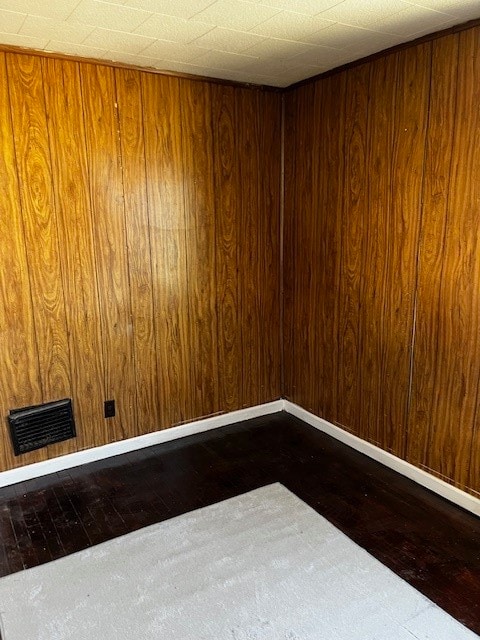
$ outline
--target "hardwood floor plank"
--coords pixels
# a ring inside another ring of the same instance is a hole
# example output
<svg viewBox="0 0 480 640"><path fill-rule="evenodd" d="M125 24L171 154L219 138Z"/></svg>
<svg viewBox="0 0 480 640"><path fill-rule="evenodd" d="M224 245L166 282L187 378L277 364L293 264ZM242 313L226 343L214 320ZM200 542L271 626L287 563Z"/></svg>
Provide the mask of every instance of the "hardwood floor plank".
<svg viewBox="0 0 480 640"><path fill-rule="evenodd" d="M12 487L0 489L0 523L5 523L7 514L14 528L3 526L0 541L0 558L7 556L8 563L0 561L1 575L46 562L134 530L274 482L280 482L396 573L474 631L480 634L480 519L285 413L279 413L100 461L20 484L12 498ZM51 541L47 540L53 525L55 532Z"/></svg>

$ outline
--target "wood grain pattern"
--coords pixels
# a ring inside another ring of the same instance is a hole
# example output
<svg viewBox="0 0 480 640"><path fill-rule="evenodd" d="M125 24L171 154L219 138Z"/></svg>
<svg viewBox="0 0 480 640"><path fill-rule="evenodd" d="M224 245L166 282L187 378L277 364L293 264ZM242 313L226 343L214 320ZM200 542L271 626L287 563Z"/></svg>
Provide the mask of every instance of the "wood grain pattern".
<svg viewBox="0 0 480 640"><path fill-rule="evenodd" d="M299 158L297 147L299 129L296 125L297 121L297 92L291 92L287 91L284 95L284 186L284 203L282 248L283 256L283 319L282 334L283 394L288 400L293 400L295 393L294 389L295 377L295 357L294 353L295 341L295 272L297 241L296 206L297 189L296 184L296 163Z"/></svg>
<svg viewBox="0 0 480 640"><path fill-rule="evenodd" d="M320 386L318 411L323 415L329 415L334 422L338 422L338 389L336 384L330 384L329 380L337 380L339 361L338 325L339 311L338 285L341 266L342 236L342 216L340 212L343 206L344 174L343 150L345 143L346 91L347 74L342 73L326 79L322 90L316 92L315 121L319 123L319 139L321 143L318 156L314 163L318 176L319 193L311 196L320 203L317 243L321 245L321 252L318 257L322 271L320 276L318 294L320 303L317 310L315 324L320 330L317 348L316 370L311 373Z"/></svg>
<svg viewBox="0 0 480 640"><path fill-rule="evenodd" d="M383 418L379 413L383 408L382 400L383 386L382 371L384 336L384 311L387 282L386 278L392 245L397 231L391 223L392 163L393 138L395 129L393 115L397 89L391 78L397 78L397 56L391 55L373 63L371 69L369 92L368 129L371 134L369 138L367 164L367 198L369 209L367 216L363 250L365 267L369 275L363 279L361 294L361 313L359 330L362 337L360 359L360 386L359 435L376 444L382 444Z"/></svg>
<svg viewBox="0 0 480 640"><path fill-rule="evenodd" d="M237 134L237 122L235 104L235 90L231 87L212 87L214 154L215 203L216 217L216 274L217 296L218 354L219 404L231 410L240 409L243 371L239 364L242 358L241 324L240 309L238 304L239 278L238 268L239 260L238 238L240 229L239 182L238 176L239 168L238 156L235 151Z"/></svg>
<svg viewBox="0 0 480 640"><path fill-rule="evenodd" d="M25 239L31 284L32 301L35 314L35 326L43 401L55 400L71 395L70 357L67 333L65 305L58 242L57 224L51 172L41 59L29 56L15 56L8 53L7 60L12 116Z"/></svg>
<svg viewBox="0 0 480 640"><path fill-rule="evenodd" d="M186 256L185 213L181 140L180 101L179 80L172 78L156 78L145 74L142 78L147 187L148 192L153 270L153 288L155 304L155 325L160 391L162 402L162 425L174 424L194 417L188 365L188 276Z"/></svg>
<svg viewBox="0 0 480 640"><path fill-rule="evenodd" d="M309 404L307 399L310 389L309 383L314 372L313 353L313 343L308 332L312 293L311 289L313 281L312 264L312 257L313 245L317 241L305 226L297 225L296 233L295 261L292 268L295 274L294 287L295 297L298 302L295 307L293 319L295 330L295 341L293 346L295 363L295 372L293 386L293 390L301 405ZM314 97L314 85L308 85L299 90L297 98L297 116L304 125L300 131L296 141L296 147L303 160L297 163L294 177L295 183L295 198L292 209L296 220L300 218L304 212L310 208L313 183L312 166L314 151L314 144L312 134L313 119L311 113L311 107Z"/></svg>
<svg viewBox="0 0 480 640"><path fill-rule="evenodd" d="M2 355L2 374L0 386L0 407L11 408L41 402L42 398L36 337L21 207L8 91L8 84L5 57L2 53L0 61L0 147L2 151L0 155L0 226L2 230L0 234L0 267L2 275L0 279L0 351ZM7 429L6 420L1 421L1 438L0 459L2 466L13 466L14 462Z"/></svg>
<svg viewBox="0 0 480 640"><path fill-rule="evenodd" d="M421 205L426 130L428 122L428 97L430 82L431 45L427 43L398 53L397 72L397 97L395 103L395 131L393 143L392 188L392 204L390 224L396 232L390 243L389 259L387 265L384 316L384 344L382 377L383 383L380 414L383 430L382 443L388 450L401 457L405 455L407 408L410 380L410 362L413 337L413 312Z"/></svg>
<svg viewBox="0 0 480 640"><path fill-rule="evenodd" d="M289 260L285 276L285 345L289 344L285 362L288 397L321 416L475 494L480 495L478 386L480 361L477 292L480 283L478 235L478 155L480 128L478 120L480 39L478 28L403 49L287 92L286 132L291 153L287 155L285 254ZM337 197L338 185L343 185L343 201ZM315 87L315 93L304 99L309 86Z"/></svg>
<svg viewBox="0 0 480 640"><path fill-rule="evenodd" d="M276 399L280 396L279 257L280 143L280 94L158 75L58 59L10 53L0 55L0 105L2 157L0 161L0 218L2 222L0 265L4 276L0 284L0 342L4 365L0 374L0 412L2 416L0 468L5 469L159 429L204 416ZM66 396L73 398L78 438L14 458L5 418L10 408L34 404ZM105 420L103 402L108 399L116 400L116 418Z"/></svg>
<svg viewBox="0 0 480 640"><path fill-rule="evenodd" d="M125 224L126 232L133 331L133 349L135 361L136 388L137 392L136 405L136 420L132 426L138 435L147 431L154 431L160 427L160 398L158 392L157 348L155 336L155 312L153 288L152 261L150 239L150 223L146 181L145 148L143 122L143 105L141 87L141 76L139 72L117 69L115 73L122 160L122 171L125 207Z"/></svg>
<svg viewBox="0 0 480 640"><path fill-rule="evenodd" d="M424 207L419 258L415 341L413 367L413 382L409 416L407 458L414 464L426 467L431 446L430 435L432 425L441 426L445 399L444 393L436 383L438 367L442 366L439 360L439 350L448 346L440 344L443 334L444 309L446 300L442 298L442 276L445 266L445 244L447 224L448 195L450 188L452 165L452 149L455 130L459 40L458 36L451 36L434 44L432 55L432 89L430 99L430 124L428 131L423 200Z"/></svg>
<svg viewBox="0 0 480 640"><path fill-rule="evenodd" d="M360 343L362 338L359 334L360 314L360 290L364 267L362 250L366 229L367 214L366 169L367 148L368 96L370 66L363 65L354 69L348 75L346 83L344 164L344 188L343 209L338 212L342 220L341 243L341 256L339 277L338 324L338 367L337 420L348 429L358 433L359 429L360 372L359 363Z"/></svg>
<svg viewBox="0 0 480 640"><path fill-rule="evenodd" d="M280 297L280 191L282 187L280 176L281 139L281 103L274 94L256 91L257 100L256 104L261 124L259 139L259 152L264 161L258 175L263 175L259 197L257 232L259 239L258 281L261 291L259 344L260 344L259 365L259 385L261 397L276 397L281 394ZM265 126L265 122L269 122L269 126Z"/></svg>
<svg viewBox="0 0 480 640"><path fill-rule="evenodd" d="M438 94L434 90L432 107L440 110L438 123L444 109L445 91L453 84L456 89L454 140L442 143L452 149L442 155L438 169L437 138L441 154L441 139L447 133L431 126L431 160L429 166L430 178L426 198L437 196L440 207L445 202L444 227L437 222L438 211L432 207L430 217L425 219L425 227L431 235L424 234L422 257L422 286L419 290L418 315L423 319L418 329L420 340L415 360L414 395L415 403L412 407L412 431L423 436L420 440L418 460L443 477L454 478L459 485L480 489L475 464L470 467L477 454L472 447L478 412L478 383L480 375L480 357L478 297L480 270L478 226L480 221L478 207L480 193L478 180L480 121L478 114L479 82L480 30L465 31L458 37L458 71L455 56L449 55L451 69L443 82L439 82ZM423 363L420 359L424 342L425 323L431 314L430 305L435 303L435 296L439 300L432 323L436 337L433 385L425 389L424 376L432 377L428 369L422 371ZM443 56L448 55L448 46L456 48L457 42L436 43L435 74ZM417 401L430 404L429 423L417 422ZM433 281L431 261L437 251L441 253L441 271ZM449 178L449 185L433 182L438 174L438 180ZM415 439L410 442L410 455L414 457ZM428 428L427 447L421 444Z"/></svg>
<svg viewBox="0 0 480 640"><path fill-rule="evenodd" d="M94 442L101 445L102 441L97 435L103 422L100 411L105 395L103 375L102 340L100 329L100 314L95 264L90 195L88 185L88 165L83 117L79 68L76 63L45 58L43 65L50 151L52 160L53 187L57 210L60 258L62 265L70 352L72 356L72 366L71 370L73 399L77 424L78 442L70 441L56 445L58 453L73 450L76 446L87 447L91 442L90 431Z"/></svg>
<svg viewBox="0 0 480 640"><path fill-rule="evenodd" d="M102 334L105 383L105 393L108 399L115 399L117 404L116 416L105 423L101 439L105 442L125 436L136 420L135 365L131 335L134 330L131 305L122 177L116 108L113 70L96 66L81 67L81 77L87 149L89 160L89 177L95 228L95 256L98 284Z"/></svg>
<svg viewBox="0 0 480 640"><path fill-rule="evenodd" d="M185 225L188 278L189 322L189 344L190 392L193 404L193 416L208 415L218 411L218 371L216 293L215 240L216 235L213 163L213 148L211 90L209 84L195 83L180 80L181 104L181 121L184 179Z"/></svg>
<svg viewBox="0 0 480 640"><path fill-rule="evenodd" d="M246 407L250 398L255 398L254 404L259 402L261 396L259 386L259 359L260 347L258 338L260 334L260 318L261 290L258 279L258 265L259 241L257 230L259 203L259 195L253 179L259 173L261 160L257 144L260 124L254 101L249 91L241 90L237 96L237 113L243 116L238 122L237 146L242 160L239 175L242 187L240 196L241 208L241 219L239 240L240 272L245 275L240 284L241 328L243 350L242 354L243 378L243 386L242 407Z"/></svg>
<svg viewBox="0 0 480 640"><path fill-rule="evenodd" d="M153 524L275 482L280 482L381 562L476 633L480 633L480 519L424 488L287 414L277 413L170 443L140 450L59 473L0 489L0 576L38 565Z"/></svg>

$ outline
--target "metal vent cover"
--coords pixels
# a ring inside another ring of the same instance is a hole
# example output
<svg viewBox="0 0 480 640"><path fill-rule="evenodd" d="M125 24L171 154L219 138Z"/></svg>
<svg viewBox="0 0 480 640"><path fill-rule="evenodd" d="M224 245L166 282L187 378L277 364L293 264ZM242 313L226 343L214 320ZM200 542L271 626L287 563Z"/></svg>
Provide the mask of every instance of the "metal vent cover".
<svg viewBox="0 0 480 640"><path fill-rule="evenodd" d="M34 406L11 410L8 419L14 452L17 456L43 447L53 443L60 442L76 436L71 398Z"/></svg>

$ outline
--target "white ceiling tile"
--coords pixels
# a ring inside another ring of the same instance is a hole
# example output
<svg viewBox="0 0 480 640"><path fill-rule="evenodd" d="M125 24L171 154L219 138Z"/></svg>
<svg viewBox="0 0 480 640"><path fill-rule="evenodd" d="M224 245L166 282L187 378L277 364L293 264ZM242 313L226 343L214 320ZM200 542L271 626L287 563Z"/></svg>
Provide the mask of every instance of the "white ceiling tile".
<svg viewBox="0 0 480 640"><path fill-rule="evenodd" d="M405 3L432 9L449 14L454 16L463 18L468 15L470 19L480 17L480 0L414 0L404 0Z"/></svg>
<svg viewBox="0 0 480 640"><path fill-rule="evenodd" d="M367 40L355 43L343 50L349 53L357 59L360 57L365 57L383 50L388 49L401 43L403 40L401 36L378 33L374 33Z"/></svg>
<svg viewBox="0 0 480 640"><path fill-rule="evenodd" d="M363 28L346 25L340 23L336 23L318 32L311 37L309 41L318 45L341 49L363 41L376 34L370 30Z"/></svg>
<svg viewBox="0 0 480 640"><path fill-rule="evenodd" d="M279 13L251 29L251 32L262 36L294 40L301 40L333 24L331 21L326 20L322 17L311 17L287 11L283 11Z"/></svg>
<svg viewBox="0 0 480 640"><path fill-rule="evenodd" d="M195 75L209 75L205 73L207 69L199 65L192 64L180 62L173 60L163 60L163 68L168 71L183 73L189 73Z"/></svg>
<svg viewBox="0 0 480 640"><path fill-rule="evenodd" d="M244 31L248 31L260 23L270 18L276 14L279 10L246 2L239 0L218 0L204 10L195 15L194 20L198 20L218 26Z"/></svg>
<svg viewBox="0 0 480 640"><path fill-rule="evenodd" d="M407 37L417 33L425 29L430 29L432 32L440 28L447 23L451 22L452 18L447 14L442 13L416 6L409 6L408 8L397 14L387 18L374 22L369 25L371 29L383 32Z"/></svg>
<svg viewBox="0 0 480 640"><path fill-rule="evenodd" d="M288 71L292 69L297 69L302 65L292 60L266 59L258 59L245 64L243 71L259 75L277 75Z"/></svg>
<svg viewBox="0 0 480 640"><path fill-rule="evenodd" d="M251 61L255 61L257 58L243 54L238 54L211 50L198 57L195 62L203 66L220 69L243 70L246 64Z"/></svg>
<svg viewBox="0 0 480 640"><path fill-rule="evenodd" d="M144 22L140 26L136 28L134 32L139 34L164 40L186 44L209 32L213 29L212 25L195 21L191 21L171 16L157 14L153 14Z"/></svg>
<svg viewBox="0 0 480 640"><path fill-rule="evenodd" d="M272 85L271 79L268 75L264 75L247 73L240 71L227 71L225 76L216 76L219 77L238 82L247 83L252 83L260 85Z"/></svg>
<svg viewBox="0 0 480 640"><path fill-rule="evenodd" d="M80 57L98 59L108 59L108 51L105 49L86 46L79 44L64 42L62 41L50 40L45 48L46 51L53 52L60 52Z"/></svg>
<svg viewBox="0 0 480 640"><path fill-rule="evenodd" d="M142 52L142 55L149 57L157 57L163 60L173 60L179 62L184 62L189 63L205 53L205 49L196 46L192 44L188 45L184 45L162 40L156 40Z"/></svg>
<svg viewBox="0 0 480 640"><path fill-rule="evenodd" d="M78 22L108 29L128 32L134 30L149 17L152 13L115 4L104 2L100 0L82 0L77 7L69 17L67 21L76 23Z"/></svg>
<svg viewBox="0 0 480 640"><path fill-rule="evenodd" d="M345 0L264 0L259 0L260 4L281 10L288 10L306 15L313 16L343 2Z"/></svg>
<svg viewBox="0 0 480 640"><path fill-rule="evenodd" d="M282 86L443 28L474 18L480 18L480 0L0 0L0 43L50 50L86 57L94 57L161 69Z"/></svg>
<svg viewBox="0 0 480 640"><path fill-rule="evenodd" d="M10 11L0 10L0 31L7 33L17 33L26 19L26 14L14 12Z"/></svg>
<svg viewBox="0 0 480 640"><path fill-rule="evenodd" d="M305 72L304 67L298 67L295 69L291 69L276 75L277 76L272 76L272 80L279 84L275 85L285 87L302 80L305 78ZM310 76L317 75L321 71L314 71L310 72Z"/></svg>
<svg viewBox="0 0 480 640"><path fill-rule="evenodd" d="M420 27L420 31L416 31L412 34L410 34L407 39L404 35L397 36L398 40L402 42L415 39L425 35L431 34L439 29L446 29L453 26L459 24L460 18L451 18L450 20L443 23L439 26L435 27L429 26L425 27L420 24L416 26Z"/></svg>
<svg viewBox="0 0 480 640"><path fill-rule="evenodd" d="M232 30L217 27L195 40L196 45L210 49L225 51L236 53L240 53L257 44L264 42L265 38L251 33Z"/></svg>
<svg viewBox="0 0 480 640"><path fill-rule="evenodd" d="M59 20L64 20L70 15L78 4L80 0L50 0L46 1L36 0L0 0L0 9L4 9L29 14L37 15Z"/></svg>
<svg viewBox="0 0 480 640"><path fill-rule="evenodd" d="M155 42L155 39L136 34L132 34L123 32L97 28L83 41L83 45L121 52L122 51L132 54L138 54Z"/></svg>
<svg viewBox="0 0 480 640"><path fill-rule="evenodd" d="M215 2L215 0L183 0L179 1L169 0L122 0L120 4L154 13L158 13L180 18L187 19L193 16Z"/></svg>
<svg viewBox="0 0 480 640"><path fill-rule="evenodd" d="M115 62L122 62L122 63L134 65L145 68L166 68L164 63L162 67L163 61L155 57L149 57L138 54L133 54L124 52L112 51L107 51L103 57L108 60Z"/></svg>
<svg viewBox="0 0 480 640"><path fill-rule="evenodd" d="M325 66L329 68L333 68L349 62L353 57L351 53L345 50L325 49L321 47L317 47L291 59L292 64L320 66Z"/></svg>
<svg viewBox="0 0 480 640"><path fill-rule="evenodd" d="M48 38L40 38L10 33L2 33L0 29L0 41L2 44L15 46L28 47L35 49L43 49L48 42Z"/></svg>
<svg viewBox="0 0 480 640"><path fill-rule="evenodd" d="M407 7L406 3L401 0L377 0L374 2L368 2L364 0L343 0L345 1L321 13L320 16L331 21L338 22L355 26L367 26L372 23L383 19L398 13Z"/></svg>
<svg viewBox="0 0 480 640"><path fill-rule="evenodd" d="M365 56L393 46L401 42L401 38L397 35L375 31L371 29L352 27L338 23L331 28L319 32L318 44L323 46L335 43L339 45L339 49L358 52L360 51L365 52Z"/></svg>
<svg viewBox="0 0 480 640"><path fill-rule="evenodd" d="M94 29L93 27L79 24L75 25L62 21L54 20L39 16L28 15L19 32L28 36L41 37L46 37L58 41L74 43L82 43L85 39Z"/></svg>
<svg viewBox="0 0 480 640"><path fill-rule="evenodd" d="M313 46L302 42L297 42L272 38L268 38L262 42L251 47L245 51L246 54L258 56L259 58L268 57L285 58L294 56L309 50Z"/></svg>
<svg viewBox="0 0 480 640"><path fill-rule="evenodd" d="M214 78L238 80L235 76L239 73L237 71L225 69L219 69L200 65L202 64L183 63L170 60L162 60L160 66L157 65L154 67L164 71L168 71L178 73L184 73L193 75Z"/></svg>

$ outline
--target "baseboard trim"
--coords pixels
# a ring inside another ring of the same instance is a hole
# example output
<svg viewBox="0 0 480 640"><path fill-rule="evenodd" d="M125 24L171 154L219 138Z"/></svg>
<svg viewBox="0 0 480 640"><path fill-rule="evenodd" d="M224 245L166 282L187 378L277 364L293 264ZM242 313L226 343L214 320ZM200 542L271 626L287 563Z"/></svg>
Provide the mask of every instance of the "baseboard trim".
<svg viewBox="0 0 480 640"><path fill-rule="evenodd" d="M0 473L0 487L7 486L92 462L185 437L191 435L226 426L250 419L282 411L284 407L284 400L278 400L267 403L194 421L177 426L97 447L84 450L6 471Z"/></svg>
<svg viewBox="0 0 480 640"><path fill-rule="evenodd" d="M348 432L300 407L294 403L284 399L284 410L290 414L360 452L414 481L420 485L438 494L444 498L480 517L480 499L457 488L419 468Z"/></svg>

